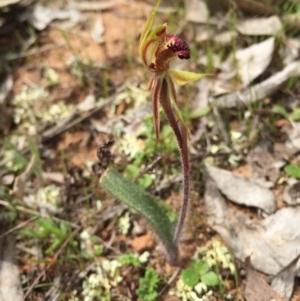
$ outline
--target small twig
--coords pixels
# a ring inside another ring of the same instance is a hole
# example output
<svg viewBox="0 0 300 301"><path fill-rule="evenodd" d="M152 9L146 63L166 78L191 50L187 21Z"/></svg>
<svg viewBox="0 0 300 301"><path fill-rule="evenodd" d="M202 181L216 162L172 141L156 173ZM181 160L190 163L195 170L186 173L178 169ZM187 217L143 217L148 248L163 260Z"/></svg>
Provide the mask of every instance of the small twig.
<svg viewBox="0 0 300 301"><path fill-rule="evenodd" d="M25 301L28 296L31 292L35 286L41 278L52 266L57 260L57 259L61 253L74 236L79 233L79 231L83 228L81 227L72 232L68 238L67 238L53 257L53 258L46 268L37 276L27 291L23 299Z"/></svg>
<svg viewBox="0 0 300 301"><path fill-rule="evenodd" d="M41 137L41 142L44 143L62 133L76 125L90 118L95 114L100 111L107 105L108 105L113 102L117 94L121 92L127 87L127 83L125 83L117 89L115 94L107 99L107 100L98 107L97 107L93 109L87 114L78 118L77 119L72 121L72 120L76 115L74 111L68 116L62 122L50 129L41 134L42 138ZM30 150L28 146L25 149L21 151L22 155L26 155ZM8 159L1 162L2 165L6 164L9 159ZM41 148L41 144L36 147Z"/></svg>
<svg viewBox="0 0 300 301"><path fill-rule="evenodd" d="M178 275L180 273L181 269L182 268L177 268L173 274L162 289L160 291L158 294L158 296L161 296L170 286Z"/></svg>
<svg viewBox="0 0 300 301"><path fill-rule="evenodd" d="M66 130L71 122L78 113L79 112L78 108L75 108L67 117L58 124L50 129L45 131L42 135L42 141L45 140L52 138Z"/></svg>
<svg viewBox="0 0 300 301"><path fill-rule="evenodd" d="M15 206L13 206L13 208L19 211L29 213L29 214L33 214L39 217L43 217L43 216L40 212L30 209L24 207L19 205ZM57 222L64 222L73 228L77 229L81 228L78 225L53 216L52 219ZM2 205L8 208L12 208L12 205L5 201L1 200L0 201L0 205Z"/></svg>
<svg viewBox="0 0 300 301"><path fill-rule="evenodd" d="M3 238L3 237L8 235L19 229L24 227L28 224L32 222L38 218L38 216L35 216L30 219L21 223L14 227L4 233L5 234L0 235L0 239Z"/></svg>
<svg viewBox="0 0 300 301"><path fill-rule="evenodd" d="M114 231L112 231L112 234L109 240L106 244L106 248L110 249L111 247L112 249L112 245L114 240L116 236L116 232Z"/></svg>
<svg viewBox="0 0 300 301"><path fill-rule="evenodd" d="M117 204L119 205L111 207L113 206L108 207L105 211L102 212L100 217L97 218L97 229L100 229L98 228L100 224L105 222L109 220L115 216L119 214L123 214L121 213L128 208L126 205L122 204Z"/></svg>
<svg viewBox="0 0 300 301"><path fill-rule="evenodd" d="M79 204L86 201L94 195L93 193L88 193L88 194L78 198L76 202L76 204Z"/></svg>
<svg viewBox="0 0 300 301"><path fill-rule="evenodd" d="M108 1L104 2L94 1L82 1L76 2L75 1L71 3L71 5L72 7L77 9L81 11L100 11L112 9L116 4L116 1Z"/></svg>
<svg viewBox="0 0 300 301"><path fill-rule="evenodd" d="M153 170L156 165L160 162L163 157L164 156L161 155L157 156L151 164L147 166L141 171L140 172L133 180L133 182L135 182L144 175L149 172Z"/></svg>
<svg viewBox="0 0 300 301"><path fill-rule="evenodd" d="M72 120L76 115L78 112L78 110L73 111L68 117L59 124L43 133L42 136L42 141L43 143L50 139L51 139L67 130L80 123L90 118L95 114L100 111L106 106L113 102L116 96L116 94L121 92L126 88L127 84L124 84L116 90L116 92L113 96L109 97L106 101L99 106L93 109L87 114L76 119L72 121Z"/></svg>

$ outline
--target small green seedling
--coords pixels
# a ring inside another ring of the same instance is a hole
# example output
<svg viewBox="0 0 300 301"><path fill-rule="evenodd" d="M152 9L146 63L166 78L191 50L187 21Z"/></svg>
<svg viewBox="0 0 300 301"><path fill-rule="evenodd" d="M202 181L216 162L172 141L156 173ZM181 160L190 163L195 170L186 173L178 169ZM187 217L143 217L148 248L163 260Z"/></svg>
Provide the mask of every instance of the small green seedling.
<svg viewBox="0 0 300 301"><path fill-rule="evenodd" d="M300 120L300 108L297 108L291 113L290 118L292 121L296 121L295 122Z"/></svg>
<svg viewBox="0 0 300 301"><path fill-rule="evenodd" d="M139 255L134 253L130 253L121 255L118 259L118 262L123 265L131 265L135 267L140 267L140 266L148 261L150 254L147 250L143 254Z"/></svg>
<svg viewBox="0 0 300 301"><path fill-rule="evenodd" d="M136 292L138 296L139 297L144 301L155 301L158 295L157 288L158 285L160 281L160 279L157 273L152 269L147 269L145 274L144 277L139 280L139 288Z"/></svg>
<svg viewBox="0 0 300 301"><path fill-rule="evenodd" d="M226 288L229 274L230 278L234 277L236 283L236 287L238 287L238 280L237 271L231 254L227 248L221 244L218 240L213 239L208 242L206 246L201 247L197 247L195 254L193 256L193 260L188 267L181 272L181 276L178 280L174 288L172 288L168 294L177 296L181 300L186 300L190 301L195 300L199 301L206 300L211 300L209 296L213 295L217 297L217 301L223 299ZM221 270L227 272L225 278L222 277Z"/></svg>
<svg viewBox="0 0 300 301"><path fill-rule="evenodd" d="M138 182L137 180L138 185L144 188L145 189L149 188L153 183L155 178L154 176L147 174L146 174L139 178L138 177ZM140 170L137 166L133 164L129 164L126 168L126 172L128 175L128 179L129 177L132 181L133 180L139 175Z"/></svg>
<svg viewBox="0 0 300 301"><path fill-rule="evenodd" d="M1 161L0 164L5 166L5 168L11 171L19 171L23 169L27 166L28 162L28 161L24 155L20 152L14 144L14 142L19 138L16 134L16 136L14 136L10 139L5 139L4 141L3 156L4 159L2 163Z"/></svg>
<svg viewBox="0 0 300 301"><path fill-rule="evenodd" d="M290 165L285 166L284 170L286 174L294 178L299 179L300 179L300 167L292 164Z"/></svg>
<svg viewBox="0 0 300 301"><path fill-rule="evenodd" d="M272 111L281 115L285 118L291 121L293 121L295 122L300 120L300 109L298 108L294 109L291 113L288 113L284 107L280 105L274 105Z"/></svg>
<svg viewBox="0 0 300 301"><path fill-rule="evenodd" d="M57 225L52 219L48 219L38 218L35 223L39 226L37 230L25 229L20 231L20 234L24 236L41 239L42 238L49 238L50 246L45 250L45 254L50 254L58 249L64 242L68 238L71 233L71 229L65 222L61 222ZM76 247L76 242L72 240L69 244Z"/></svg>
<svg viewBox="0 0 300 301"><path fill-rule="evenodd" d="M118 263L119 262L123 265L131 265L135 267L138 267L142 264L141 263L137 255L132 253L127 253L129 254L125 254L121 255L118 259Z"/></svg>
<svg viewBox="0 0 300 301"><path fill-rule="evenodd" d="M281 115L286 118L288 117L288 114L286 110L283 106L279 105L274 105L272 109L273 112Z"/></svg>
<svg viewBox="0 0 300 301"><path fill-rule="evenodd" d="M192 262L188 268L183 270L181 276L182 279L185 284L190 286L192 287L201 282L208 286L215 286L219 284L220 280L218 276L215 272L211 271L209 266L207 262L203 260L199 260L201 261L196 261Z"/></svg>

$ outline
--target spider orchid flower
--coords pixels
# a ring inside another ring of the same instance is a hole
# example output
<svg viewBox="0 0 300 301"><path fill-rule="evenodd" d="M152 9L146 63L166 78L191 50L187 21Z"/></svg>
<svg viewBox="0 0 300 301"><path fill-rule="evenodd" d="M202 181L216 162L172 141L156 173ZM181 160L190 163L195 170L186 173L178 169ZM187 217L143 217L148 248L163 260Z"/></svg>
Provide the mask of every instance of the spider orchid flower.
<svg viewBox="0 0 300 301"><path fill-rule="evenodd" d="M170 69L170 61L177 56L180 59L190 59L190 51L187 44L178 35L167 33L167 24L160 25L152 29L153 22L161 0L158 0L146 23L139 42L139 54L142 61L149 71L153 73L148 85L148 91L152 90L152 94L154 125L156 136L158 139L160 122L159 117L159 103L161 104L165 112L167 118L172 128L171 120L174 118L180 121L181 125L186 129L186 127L178 106L174 84L180 85L184 85L189 82L197 80L206 75L185 71ZM175 114L172 112L174 108Z"/></svg>
<svg viewBox="0 0 300 301"><path fill-rule="evenodd" d="M143 63L152 74L151 78L148 85L148 90L152 92L152 106L155 132L158 139L160 127L159 110L159 104L162 106L169 124L171 127L176 137L182 161L183 179L183 198L180 215L176 228L173 241L177 254L180 235L183 229L187 213L189 198L189 169L188 148L187 144L188 138L188 133L178 106L175 88L174 84L179 85L184 85L189 82L202 78L206 74L201 74L185 71L170 69L170 63L173 58L186 59L190 59L190 51L188 45L179 36L167 32L167 25L165 24L152 28L153 22L161 0L158 0L155 7L152 11L146 23L140 38L139 45L139 54ZM169 257L169 263L176 263L177 259Z"/></svg>

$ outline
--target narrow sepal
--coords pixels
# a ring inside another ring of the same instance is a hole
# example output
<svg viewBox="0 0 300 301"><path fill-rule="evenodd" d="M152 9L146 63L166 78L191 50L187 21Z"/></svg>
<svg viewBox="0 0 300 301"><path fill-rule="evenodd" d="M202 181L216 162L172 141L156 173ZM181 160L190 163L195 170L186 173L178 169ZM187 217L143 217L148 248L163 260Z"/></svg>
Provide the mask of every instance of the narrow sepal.
<svg viewBox="0 0 300 301"><path fill-rule="evenodd" d="M187 129L187 127L181 113L180 109L179 109L177 100L175 88L172 79L168 76L166 76L166 80L168 85L168 90L170 99L173 107L176 113L176 115L180 122L186 130L187 132L188 137L189 137L189 133Z"/></svg>
<svg viewBox="0 0 300 301"><path fill-rule="evenodd" d="M168 89L168 84L166 79L164 78L161 85L161 88L159 100L166 116L167 120L175 135L180 149L181 149L182 145L182 141L181 134L178 124L176 116L174 113L172 106Z"/></svg>
<svg viewBox="0 0 300 301"><path fill-rule="evenodd" d="M152 98L152 105L153 115L154 127L156 135L157 140L158 139L160 130L160 122L159 107L160 97L162 85L163 78L157 77L155 77L152 84L154 88Z"/></svg>
<svg viewBox="0 0 300 301"><path fill-rule="evenodd" d="M154 74L150 79L148 83L147 90L147 91L151 91L154 85L157 78L156 74L155 76Z"/></svg>

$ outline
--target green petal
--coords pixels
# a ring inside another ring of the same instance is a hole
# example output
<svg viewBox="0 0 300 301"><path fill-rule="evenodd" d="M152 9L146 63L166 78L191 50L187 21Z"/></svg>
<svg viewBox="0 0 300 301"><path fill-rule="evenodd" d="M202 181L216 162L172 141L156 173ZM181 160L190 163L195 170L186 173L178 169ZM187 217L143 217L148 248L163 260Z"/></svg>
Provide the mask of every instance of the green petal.
<svg viewBox="0 0 300 301"><path fill-rule="evenodd" d="M154 9L152 11L149 17L146 22L145 26L141 34L139 43L140 47L140 57L141 55L141 50L142 46L146 39L150 31L153 24L154 19L159 6L160 6L161 0L158 0L156 5Z"/></svg>
<svg viewBox="0 0 300 301"><path fill-rule="evenodd" d="M208 76L211 74L200 74L192 72L178 70L170 69L168 72L174 82L178 85L184 85L189 82L198 80L204 77L204 76Z"/></svg>

